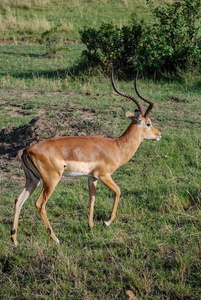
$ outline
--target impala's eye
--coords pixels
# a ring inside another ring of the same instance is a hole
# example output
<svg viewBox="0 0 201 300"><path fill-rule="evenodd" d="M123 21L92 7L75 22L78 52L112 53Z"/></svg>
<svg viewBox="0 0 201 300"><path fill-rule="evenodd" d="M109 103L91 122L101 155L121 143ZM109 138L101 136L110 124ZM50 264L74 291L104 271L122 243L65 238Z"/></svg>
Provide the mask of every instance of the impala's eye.
<svg viewBox="0 0 201 300"><path fill-rule="evenodd" d="M147 123L147 126L150 127L151 125L151 123Z"/></svg>

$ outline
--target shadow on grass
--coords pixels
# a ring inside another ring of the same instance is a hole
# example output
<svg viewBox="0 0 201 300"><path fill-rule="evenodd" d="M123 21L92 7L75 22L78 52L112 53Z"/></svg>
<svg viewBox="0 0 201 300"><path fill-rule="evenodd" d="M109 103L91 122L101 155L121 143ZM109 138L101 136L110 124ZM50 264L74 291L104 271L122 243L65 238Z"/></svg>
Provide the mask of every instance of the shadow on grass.
<svg viewBox="0 0 201 300"><path fill-rule="evenodd" d="M21 57L27 56L25 57L29 56L35 58L43 58L45 55L45 50L43 54L42 52L37 54L35 53L30 53L24 52L26 53L22 53L15 51L17 52L13 51L8 52L4 51L1 51L2 54L8 55L23 56Z"/></svg>
<svg viewBox="0 0 201 300"><path fill-rule="evenodd" d="M72 77L73 78L78 77L82 78L82 76L86 76L90 75L89 67L85 64L81 63L76 64L78 65L73 65L73 66L67 69L44 70L43 70L35 72L30 71L24 72L10 73L11 76L15 78L22 79L32 79L36 78L43 77L51 79L65 78L68 76ZM0 76L4 76L5 74L5 72L0 72Z"/></svg>
<svg viewBox="0 0 201 300"><path fill-rule="evenodd" d="M23 126L17 127L10 126L10 127L3 129L0 133L0 155L3 155L8 154L9 158L14 157L16 156L19 150L26 147L34 141L37 141L37 134L36 136L35 130L33 130L38 119L34 118L29 124Z"/></svg>
<svg viewBox="0 0 201 300"><path fill-rule="evenodd" d="M33 70L35 69L22 72L9 72L9 75L15 78L20 79L31 79L38 78L42 77L51 79L62 78L70 77L74 80L78 76L81 80L84 75L84 77L88 76L93 75L98 72L97 71L97 66L92 66L90 62L86 60L81 56L73 65L68 68L60 68L52 70L51 70L46 69L37 71ZM4 51L1 53L8 55L22 56L31 57L41 59L50 59L54 58L56 54L52 54L47 52L47 49L43 48L45 49L39 53L20 52L14 51L8 52L10 51ZM0 71L0 76L4 76L8 72L4 71ZM65 56L63 59L65 60Z"/></svg>

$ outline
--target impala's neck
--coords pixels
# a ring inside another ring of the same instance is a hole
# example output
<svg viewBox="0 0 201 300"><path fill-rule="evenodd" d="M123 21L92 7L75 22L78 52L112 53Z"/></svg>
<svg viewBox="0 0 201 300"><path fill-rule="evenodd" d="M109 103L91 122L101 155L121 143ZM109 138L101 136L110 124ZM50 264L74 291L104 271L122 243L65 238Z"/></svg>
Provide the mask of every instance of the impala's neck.
<svg viewBox="0 0 201 300"><path fill-rule="evenodd" d="M138 125L136 124L131 123L130 125L122 136L116 140L117 145L120 151L119 152L119 162L120 160L119 166L123 165L131 159L137 150L142 141L143 140L141 131Z"/></svg>

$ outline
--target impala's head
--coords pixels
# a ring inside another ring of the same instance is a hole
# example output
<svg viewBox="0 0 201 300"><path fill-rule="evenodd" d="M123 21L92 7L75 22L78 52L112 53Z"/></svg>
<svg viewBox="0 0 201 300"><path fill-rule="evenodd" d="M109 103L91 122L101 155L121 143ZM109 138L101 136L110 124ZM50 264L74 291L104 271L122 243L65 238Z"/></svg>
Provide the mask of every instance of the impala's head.
<svg viewBox="0 0 201 300"><path fill-rule="evenodd" d="M142 139L154 139L158 141L161 139L161 133L156 129L152 123L150 118L148 117L142 116L140 111L139 110L135 110L134 114L127 110L123 109L125 116L131 120L132 124L136 124L141 132Z"/></svg>
<svg viewBox="0 0 201 300"><path fill-rule="evenodd" d="M149 115L154 105L154 103L150 100L142 96L141 95L138 90L137 85L137 77L136 75L135 82L135 90L137 95L144 101L149 104L148 108L147 108L145 113L144 114L142 106L136 98L126 93L122 92L119 91L116 87L114 83L113 71L113 67L112 65L111 79L112 85L114 89L118 94L131 100L137 105L138 109L135 110L134 114L127 110L123 109L126 117L130 119L133 124L137 124L137 125L142 132L142 139L154 139L158 141L161 139L161 133L153 126L151 121L149 117Z"/></svg>

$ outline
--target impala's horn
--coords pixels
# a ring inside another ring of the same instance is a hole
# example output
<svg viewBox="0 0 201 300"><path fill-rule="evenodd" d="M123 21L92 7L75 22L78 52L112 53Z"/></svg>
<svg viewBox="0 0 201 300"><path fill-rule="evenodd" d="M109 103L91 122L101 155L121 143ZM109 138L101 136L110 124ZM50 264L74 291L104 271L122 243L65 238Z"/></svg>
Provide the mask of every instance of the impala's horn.
<svg viewBox="0 0 201 300"><path fill-rule="evenodd" d="M148 118L149 115L154 105L153 101L150 101L152 100L146 98L140 94L138 89L137 86L138 70L137 73L135 80L135 89L136 93L141 99L149 104L149 105L144 115L142 115L146 118Z"/></svg>
<svg viewBox="0 0 201 300"><path fill-rule="evenodd" d="M119 91L116 87L114 81L114 71L112 63L111 65L111 79L112 85L114 89L118 94L131 100L136 104L139 110L141 115L144 116L143 109L141 105L137 99L135 97L124 92Z"/></svg>

